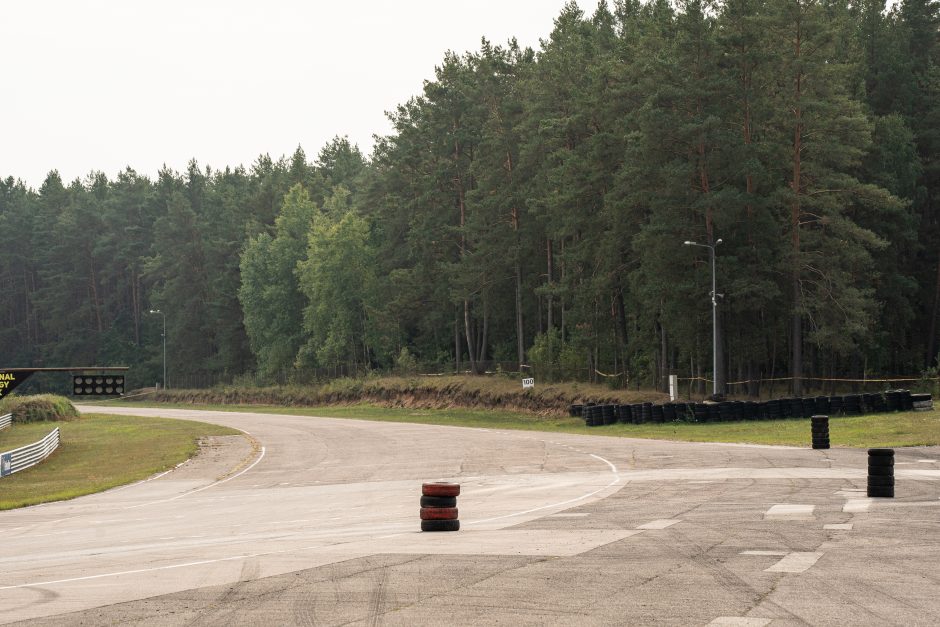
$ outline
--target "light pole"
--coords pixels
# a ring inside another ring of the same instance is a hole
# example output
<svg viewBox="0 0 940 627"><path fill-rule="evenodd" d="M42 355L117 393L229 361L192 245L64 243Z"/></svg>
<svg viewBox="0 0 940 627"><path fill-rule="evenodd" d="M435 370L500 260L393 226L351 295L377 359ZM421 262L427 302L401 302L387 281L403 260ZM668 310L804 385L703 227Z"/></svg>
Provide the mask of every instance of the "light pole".
<svg viewBox="0 0 940 627"><path fill-rule="evenodd" d="M691 241L685 241L683 245L704 247L709 249L712 281L711 297L713 318L713 397L719 396L718 383L718 348L717 325L717 296L715 262L715 250L718 245L722 243L722 239L717 239L713 245L707 244L702 244Z"/></svg>
<svg viewBox="0 0 940 627"><path fill-rule="evenodd" d="M164 389L167 389L167 385L166 356L166 318L164 313L160 310L150 310L149 313L152 314L160 314L163 319L163 331L162 335L163 345L163 381Z"/></svg>

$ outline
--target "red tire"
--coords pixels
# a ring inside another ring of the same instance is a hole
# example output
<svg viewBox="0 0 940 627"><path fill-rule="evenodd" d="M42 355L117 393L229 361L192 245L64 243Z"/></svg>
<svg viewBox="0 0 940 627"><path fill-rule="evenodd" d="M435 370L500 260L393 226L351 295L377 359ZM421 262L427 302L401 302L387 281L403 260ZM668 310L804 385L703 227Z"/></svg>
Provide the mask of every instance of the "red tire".
<svg viewBox="0 0 940 627"><path fill-rule="evenodd" d="M447 497L457 497L460 493L460 485L458 484L442 482L436 482L434 483L424 483L422 486L422 493L424 496Z"/></svg>
<svg viewBox="0 0 940 627"><path fill-rule="evenodd" d="M421 520L454 520L458 519L458 510L456 507L450 508L440 508L433 507L429 508L420 508L420 516Z"/></svg>

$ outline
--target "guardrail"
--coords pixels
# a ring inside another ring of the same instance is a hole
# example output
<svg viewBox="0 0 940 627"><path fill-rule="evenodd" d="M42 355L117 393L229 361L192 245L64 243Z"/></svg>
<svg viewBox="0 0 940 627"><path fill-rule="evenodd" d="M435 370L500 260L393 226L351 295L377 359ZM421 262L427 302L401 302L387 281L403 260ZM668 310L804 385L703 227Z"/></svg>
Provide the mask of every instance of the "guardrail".
<svg viewBox="0 0 940 627"><path fill-rule="evenodd" d="M0 417L0 430L10 427L12 423L12 414L8 414Z"/></svg>
<svg viewBox="0 0 940 627"><path fill-rule="evenodd" d="M0 454L0 478L35 465L47 458L58 447L60 439L59 434L59 428L57 427L40 441Z"/></svg>

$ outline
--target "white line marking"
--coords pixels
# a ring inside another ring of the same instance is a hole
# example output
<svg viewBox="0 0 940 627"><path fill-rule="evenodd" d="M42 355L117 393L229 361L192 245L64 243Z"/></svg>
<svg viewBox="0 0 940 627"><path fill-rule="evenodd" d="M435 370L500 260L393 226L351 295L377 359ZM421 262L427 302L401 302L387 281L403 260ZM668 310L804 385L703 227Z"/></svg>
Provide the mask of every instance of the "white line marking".
<svg viewBox="0 0 940 627"><path fill-rule="evenodd" d="M470 525L484 523L527 514L568 504L583 500L601 492L619 483L620 479L616 466L607 460L594 454L589 455L605 463L613 470L614 478L608 485L587 494L565 501L514 513L491 518L467 522L466 525Z"/></svg>
<svg viewBox="0 0 940 627"><path fill-rule="evenodd" d="M798 504L775 504L764 514L764 519L812 519L813 515L814 505Z"/></svg>
<svg viewBox="0 0 940 627"><path fill-rule="evenodd" d="M765 570L765 572L774 572L797 573L804 572L816 563L823 555L823 553L817 552L792 552L783 557L780 561Z"/></svg>
<svg viewBox="0 0 940 627"><path fill-rule="evenodd" d="M739 555L760 556L776 556L780 557L788 555L789 552L785 551L758 550L757 550L750 550L746 551L742 551Z"/></svg>
<svg viewBox="0 0 940 627"><path fill-rule="evenodd" d="M661 519L659 520L655 520L637 527L635 529L646 530L659 530L664 529L680 522L680 519Z"/></svg>
<svg viewBox="0 0 940 627"><path fill-rule="evenodd" d="M718 617L708 624L708 626L723 627L764 627L770 623L772 619L751 617Z"/></svg>
<svg viewBox="0 0 940 627"><path fill-rule="evenodd" d="M166 499L130 506L123 509L132 509L155 504L170 502L186 496L188 496L222 484L234 479L246 473L259 463L264 457L266 452L266 448L262 447L260 456L250 465L238 473L225 479L213 483L198 489L194 490Z"/></svg>
<svg viewBox="0 0 940 627"><path fill-rule="evenodd" d="M590 515L589 513L559 513L553 514L547 517L567 518L586 517Z"/></svg>
<svg viewBox="0 0 940 627"><path fill-rule="evenodd" d="M176 470L179 466L173 468L150 478L127 485L118 487L110 490L107 492L116 492L158 479L168 474L174 470Z"/></svg>
<svg viewBox="0 0 940 627"><path fill-rule="evenodd" d="M0 590L6 590L31 587L35 587L89 580L111 577L173 569L194 566L246 559L285 552L286 551L276 551L278 552L259 553L242 555L231 557L200 561L157 567L132 570L120 572L106 573L88 576L65 579L14 585L0 587Z"/></svg>
<svg viewBox="0 0 940 627"><path fill-rule="evenodd" d="M930 459L918 459L917 462L922 463L936 463L936 460Z"/></svg>
<svg viewBox="0 0 940 627"><path fill-rule="evenodd" d="M865 499L851 499L847 501L843 508L843 513L859 513L868 511L872 503L872 499L867 498Z"/></svg>
<svg viewBox="0 0 940 627"><path fill-rule="evenodd" d="M854 524L848 523L844 524L828 524L823 526L824 530L852 530Z"/></svg>

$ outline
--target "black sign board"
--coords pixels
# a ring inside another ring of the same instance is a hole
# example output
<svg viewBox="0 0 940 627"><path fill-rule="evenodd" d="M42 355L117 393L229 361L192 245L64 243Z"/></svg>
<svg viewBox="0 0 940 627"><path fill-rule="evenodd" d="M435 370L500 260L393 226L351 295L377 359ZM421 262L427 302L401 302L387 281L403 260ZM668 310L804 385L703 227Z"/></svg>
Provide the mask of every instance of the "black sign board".
<svg viewBox="0 0 940 627"><path fill-rule="evenodd" d="M17 369L15 370L0 370L0 400L8 394L35 372L35 370L29 370Z"/></svg>

